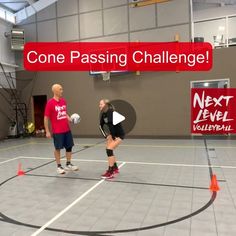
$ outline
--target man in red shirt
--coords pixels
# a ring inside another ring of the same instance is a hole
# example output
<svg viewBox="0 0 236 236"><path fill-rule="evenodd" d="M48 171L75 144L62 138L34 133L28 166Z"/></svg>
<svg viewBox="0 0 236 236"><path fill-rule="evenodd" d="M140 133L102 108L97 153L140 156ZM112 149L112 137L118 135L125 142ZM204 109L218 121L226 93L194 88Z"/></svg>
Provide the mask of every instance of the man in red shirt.
<svg viewBox="0 0 236 236"><path fill-rule="evenodd" d="M67 113L66 101L62 97L63 90L62 86L58 84L54 84L52 87L52 91L54 96L47 102L45 110L44 119L44 124L46 132L46 137L51 139L51 134L49 128L49 121L50 119L55 149L54 153L57 165L57 172L60 174L64 174L66 170L71 170L75 171L79 168L71 163L72 152L72 148L74 144L72 136L69 125L70 118ZM67 160L65 170L61 165L61 160L60 150L64 148L66 149L66 158Z"/></svg>

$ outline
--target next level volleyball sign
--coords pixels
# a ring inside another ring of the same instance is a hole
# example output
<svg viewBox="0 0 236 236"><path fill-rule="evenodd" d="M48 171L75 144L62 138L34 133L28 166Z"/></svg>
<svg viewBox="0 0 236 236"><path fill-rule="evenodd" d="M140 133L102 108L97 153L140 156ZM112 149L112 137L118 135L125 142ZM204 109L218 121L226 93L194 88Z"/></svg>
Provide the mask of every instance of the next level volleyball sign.
<svg viewBox="0 0 236 236"><path fill-rule="evenodd" d="M202 134L223 134L236 133L236 88L230 89L209 89L195 88L191 90L191 132L197 134L195 133Z"/></svg>

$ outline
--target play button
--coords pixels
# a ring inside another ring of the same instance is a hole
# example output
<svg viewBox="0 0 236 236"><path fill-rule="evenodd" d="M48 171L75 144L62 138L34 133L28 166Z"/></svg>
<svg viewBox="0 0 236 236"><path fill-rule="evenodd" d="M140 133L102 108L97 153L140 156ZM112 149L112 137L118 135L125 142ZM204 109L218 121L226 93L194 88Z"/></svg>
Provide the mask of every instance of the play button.
<svg viewBox="0 0 236 236"><path fill-rule="evenodd" d="M116 125L125 120L125 117L117 112L115 110L113 113L113 125Z"/></svg>
<svg viewBox="0 0 236 236"><path fill-rule="evenodd" d="M134 107L128 102L124 100L112 100L111 103L114 106L115 110L118 114L122 114L122 116L126 119L121 123L126 135L127 135L132 131L135 126L137 117L136 118L136 113Z"/></svg>
<svg viewBox="0 0 236 236"><path fill-rule="evenodd" d="M135 110L133 106L129 103L127 101L121 100L111 100L110 102L112 105L114 109L113 114L113 119L112 121L113 125L117 125L117 124L121 123L123 129L126 136L132 131L135 126L136 122L137 119ZM105 137L107 133L108 135L110 132L109 127L105 124L103 128L104 129L103 136ZM105 136L104 134L105 131Z"/></svg>

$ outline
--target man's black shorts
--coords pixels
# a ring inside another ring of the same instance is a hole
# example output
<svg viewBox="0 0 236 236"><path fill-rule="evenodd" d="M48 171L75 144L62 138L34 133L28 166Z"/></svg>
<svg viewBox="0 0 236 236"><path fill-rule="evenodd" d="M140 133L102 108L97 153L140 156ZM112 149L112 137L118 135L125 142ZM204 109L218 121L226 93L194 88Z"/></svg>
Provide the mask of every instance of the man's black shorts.
<svg viewBox="0 0 236 236"><path fill-rule="evenodd" d="M61 149L65 148L66 149L70 148L74 146L73 138L71 132L72 131L68 131L68 132L56 134L53 134L53 137L55 149Z"/></svg>

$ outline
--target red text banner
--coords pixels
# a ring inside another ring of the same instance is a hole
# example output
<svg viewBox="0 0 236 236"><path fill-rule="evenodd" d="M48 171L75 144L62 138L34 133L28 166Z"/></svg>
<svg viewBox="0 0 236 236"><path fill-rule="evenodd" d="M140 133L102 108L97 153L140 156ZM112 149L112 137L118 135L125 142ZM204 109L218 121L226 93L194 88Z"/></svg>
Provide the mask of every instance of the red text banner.
<svg viewBox="0 0 236 236"><path fill-rule="evenodd" d="M24 66L26 70L35 71L209 71L212 67L212 46L208 43L195 43L179 42L161 43L151 42L133 43L103 42L91 43L87 42L69 43L26 43L24 49Z"/></svg>

